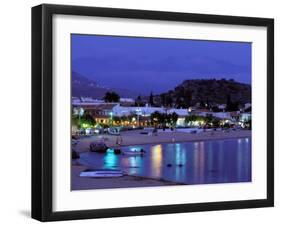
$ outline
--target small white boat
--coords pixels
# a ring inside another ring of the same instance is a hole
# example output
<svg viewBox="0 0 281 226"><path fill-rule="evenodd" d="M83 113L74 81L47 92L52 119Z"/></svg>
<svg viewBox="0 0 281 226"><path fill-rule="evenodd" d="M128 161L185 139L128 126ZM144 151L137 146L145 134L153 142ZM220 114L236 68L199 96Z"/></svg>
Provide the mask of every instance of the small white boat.
<svg viewBox="0 0 281 226"><path fill-rule="evenodd" d="M108 133L111 135L120 135L120 128L116 127L111 127L109 128L108 129Z"/></svg>
<svg viewBox="0 0 281 226"><path fill-rule="evenodd" d="M116 177L122 177L124 175L122 171L121 170L101 169L87 169L83 171L82 171L79 176L82 177L88 177L99 178Z"/></svg>
<svg viewBox="0 0 281 226"><path fill-rule="evenodd" d="M122 154L125 155L129 155L133 156L140 155L144 155L145 153L145 152L142 148L141 150L137 150L127 151L122 151Z"/></svg>

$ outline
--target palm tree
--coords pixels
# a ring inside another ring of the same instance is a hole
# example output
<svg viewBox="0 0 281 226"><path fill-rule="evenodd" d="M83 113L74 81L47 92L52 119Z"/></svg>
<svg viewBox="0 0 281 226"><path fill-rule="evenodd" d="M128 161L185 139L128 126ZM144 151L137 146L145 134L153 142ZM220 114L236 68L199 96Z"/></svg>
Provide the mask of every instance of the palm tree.
<svg viewBox="0 0 281 226"><path fill-rule="evenodd" d="M178 114L174 112L171 114L171 122L172 126L175 126L178 119Z"/></svg>

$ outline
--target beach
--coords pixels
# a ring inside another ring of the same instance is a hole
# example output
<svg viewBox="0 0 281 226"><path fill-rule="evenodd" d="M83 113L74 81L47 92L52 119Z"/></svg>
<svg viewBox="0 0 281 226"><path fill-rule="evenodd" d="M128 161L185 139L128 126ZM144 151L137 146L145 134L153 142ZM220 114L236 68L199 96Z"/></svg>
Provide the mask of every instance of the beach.
<svg viewBox="0 0 281 226"><path fill-rule="evenodd" d="M125 175L121 177L115 178L91 178L79 177L80 172L81 172L87 168L87 167L74 164L72 166L72 177L71 190L84 190L91 189L122 188L145 187L162 186L175 185L179 185L182 183L177 183L163 180L159 179L154 179L136 176L133 176Z"/></svg>
<svg viewBox="0 0 281 226"><path fill-rule="evenodd" d="M84 137L80 139L78 143L75 147L75 149L78 153L83 152L89 151L89 146L91 142L103 142L110 148L126 146L135 145L148 144L171 143L187 142L198 141L202 141L222 139L240 138L251 137L251 130L229 130L228 132L219 130L220 131L210 131L195 133L196 134L179 131L162 131L158 130L157 136L144 134L140 134L141 130L135 130L131 131L127 131L121 132L122 141L122 145L116 144L117 136L113 135L105 134L92 136L88 137Z"/></svg>
<svg viewBox="0 0 281 226"><path fill-rule="evenodd" d="M193 142L210 141L229 141L241 138L242 140L251 137L251 130L230 130L227 132L219 130L220 131L209 131L194 133L179 131L159 131L157 136L142 134L140 130L129 131L121 132L122 141L122 145L116 144L117 136L106 134L84 137L80 138L74 149L81 155L88 155L96 161L88 166L81 164L81 160L72 160L72 181L71 186L72 190L99 189L119 188L142 187L162 186L186 184L178 181L166 179L158 175L157 177L134 175L136 171L141 170L141 166L139 164L136 169L131 163L125 167L124 176L112 178L88 178L79 176L80 172L88 168L101 168L104 161L108 164L114 164L111 166L107 165L106 167L116 167L113 161L117 158L122 159L126 162L131 158L132 162L146 160L141 157L132 157L108 155L105 154L89 152L89 146L91 142L105 142L106 145L111 148L119 148L125 150L131 145L135 146L136 145L173 144L180 144L184 145L189 144L191 149ZM155 174L161 172L171 172L171 174L179 172L184 173L186 167L192 163L188 162L186 166L180 167L173 165L169 170L163 160L160 162L154 157L158 157L159 150L155 150L147 164L151 163L154 170L151 174ZM206 151L198 150L194 150L195 155L199 158ZM206 172L207 177L215 173L217 169ZM200 163L198 167L204 167ZM192 172L191 168L187 172ZM225 151L229 152L228 147ZM236 153L235 149L232 153ZM151 156L149 153L147 157ZM236 154L234 154L234 160ZM203 171L199 169L199 172Z"/></svg>

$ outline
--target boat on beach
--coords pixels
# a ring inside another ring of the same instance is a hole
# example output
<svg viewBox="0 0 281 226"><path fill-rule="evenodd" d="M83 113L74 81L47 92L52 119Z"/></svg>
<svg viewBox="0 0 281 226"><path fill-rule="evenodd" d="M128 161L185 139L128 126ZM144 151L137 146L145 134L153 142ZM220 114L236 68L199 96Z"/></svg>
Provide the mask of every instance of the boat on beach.
<svg viewBox="0 0 281 226"><path fill-rule="evenodd" d="M105 153L106 152L108 148L106 144L102 142L94 142L90 143L90 151L95 152L101 153Z"/></svg>
<svg viewBox="0 0 281 226"><path fill-rule="evenodd" d="M117 127L111 127L109 128L108 129L108 133L111 135L120 135L120 129Z"/></svg>
<svg viewBox="0 0 281 226"><path fill-rule="evenodd" d="M111 177L122 177L124 175L122 171L121 170L107 169L87 169L83 171L82 171L79 176L82 177L102 178Z"/></svg>

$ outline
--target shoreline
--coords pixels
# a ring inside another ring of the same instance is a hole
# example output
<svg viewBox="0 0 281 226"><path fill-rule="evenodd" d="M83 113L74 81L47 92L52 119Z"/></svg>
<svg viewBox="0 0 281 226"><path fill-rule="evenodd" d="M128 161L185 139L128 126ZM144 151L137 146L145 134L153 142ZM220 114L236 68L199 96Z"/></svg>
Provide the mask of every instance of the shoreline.
<svg viewBox="0 0 281 226"><path fill-rule="evenodd" d="M194 142L200 142L216 140L223 140L234 139L251 138L251 135L247 136L243 136L239 137L240 136L234 137L226 137L224 138L210 137L210 139L198 139L194 138L193 140L185 140L171 141L162 141L161 144L164 143L177 143ZM147 143L140 143L121 145L117 145L109 146L109 148L124 147L138 145L149 145L149 144L153 145L161 143L156 141L155 142Z"/></svg>
<svg viewBox="0 0 281 226"><path fill-rule="evenodd" d="M222 131L208 132L209 131L196 134L177 132L167 132L159 133L158 136L151 136L139 134L139 131L134 131L126 132L122 134L124 141L122 145L117 145L115 143L117 136L109 135L95 136L83 138L78 143L76 147L77 152L81 153L85 152L89 152L89 144L94 141L98 142L100 138L108 138L105 142L109 148L113 148L117 147L121 149L122 147L134 145L149 145L167 143L200 142L203 141L221 140L245 138L251 138L251 130L238 130L236 131L231 131L226 133ZM188 185L188 184L170 181L159 178L151 178L134 175L128 175L126 174L121 177L101 178L95 178L81 177L79 176L80 172L88 168L86 165L80 165L78 161L73 160L71 164L71 190L75 191L76 190L103 189L126 188L146 187L176 185ZM176 136L175 142L170 139Z"/></svg>
<svg viewBox="0 0 281 226"><path fill-rule="evenodd" d="M234 139L247 138L251 138L251 130L238 130L236 131L231 131L227 132L219 131L215 131L209 132L211 131L202 132L194 134L183 132L158 132L158 136L151 136L140 134L140 131L130 131L122 132L121 135L123 142L121 145L116 144L116 140L118 136L106 134L102 135L92 136L80 139L78 143L74 148L75 152L81 153L89 151L89 146L91 142L103 142L110 148L120 148L128 146L156 144L169 143L197 142L217 140Z"/></svg>
<svg viewBox="0 0 281 226"><path fill-rule="evenodd" d="M159 178L160 179L152 178L148 178L139 176L129 175L125 175L121 177L115 178L91 178L79 177L80 172L84 170L89 167L81 165L76 165L72 163L71 170L71 191L87 190L96 189L108 189L125 188L148 187L162 186L179 185L187 185L183 183L169 181Z"/></svg>

